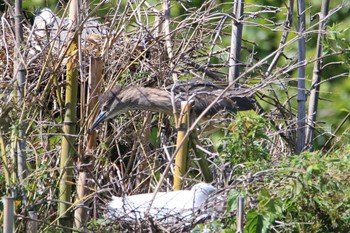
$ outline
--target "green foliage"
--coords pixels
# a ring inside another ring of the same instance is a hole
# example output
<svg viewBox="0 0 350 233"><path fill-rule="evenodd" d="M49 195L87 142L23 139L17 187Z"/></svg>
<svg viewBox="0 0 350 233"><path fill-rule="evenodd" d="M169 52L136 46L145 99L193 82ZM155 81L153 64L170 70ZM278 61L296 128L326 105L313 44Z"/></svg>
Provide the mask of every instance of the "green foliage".
<svg viewBox="0 0 350 233"><path fill-rule="evenodd" d="M268 151L266 147L266 142L270 140L266 134L267 123L266 119L261 116L254 113L246 113L244 114L238 114L235 120L231 123L230 127L230 131L227 136L223 141L221 147L222 152L221 154L224 159L233 162L234 164L239 163L252 161L269 160L269 155Z"/></svg>
<svg viewBox="0 0 350 233"><path fill-rule="evenodd" d="M343 51L345 52L341 54L343 60L349 65L350 63L350 55L349 51L350 47L349 42L347 39L348 32L348 28L344 29L338 29L338 25L336 24L331 25L333 26L328 27L329 35L328 33L326 39L323 44L324 48L326 54L331 54L332 52Z"/></svg>
<svg viewBox="0 0 350 233"><path fill-rule="evenodd" d="M100 218L96 220L92 220L87 223L87 228L89 231L90 232L102 232L100 233L109 232L120 232L117 225L115 225L113 226L109 220L106 220L106 218ZM82 228L81 231L82 229L84 233L84 231ZM86 232L86 229L85 230Z"/></svg>
<svg viewBox="0 0 350 233"><path fill-rule="evenodd" d="M285 192L287 191L282 188L280 194L284 194L284 200L288 205L286 211L296 218L301 222L314 222L314 224L309 225L301 225L297 228L305 229L309 229L313 231L317 229L319 232L331 230L335 232L347 229L346 232L350 230L350 219L344 213L349 213L350 203L350 198L349 179L350 175L348 168L350 164L349 155L343 155L341 151L328 158L322 158L319 153L306 153L301 156L289 157L289 164L285 164L281 167L294 167L291 173L303 187L291 196ZM295 181L293 185L295 186Z"/></svg>
<svg viewBox="0 0 350 233"><path fill-rule="evenodd" d="M47 7L51 8L55 8L56 4L57 6L57 1L55 0L36 1L29 0L24 0L23 3L23 7L24 9L28 9L31 13L34 13L35 10L39 8L43 8Z"/></svg>
<svg viewBox="0 0 350 233"><path fill-rule="evenodd" d="M248 202L246 206L245 232L249 233L262 232L270 232L271 229L284 232L350 232L350 173L349 169L350 163L350 153L346 150L335 152L328 157L322 157L320 152L309 153L305 153L299 156L291 156L270 167L266 166L264 171L260 171L255 174L248 185L243 186L237 182L237 189L229 191L227 199L227 207L228 213L236 210L238 196L243 192ZM219 226L221 227L217 232L227 232L235 229L235 218L229 217L226 223ZM218 222L214 222L212 227L209 223L208 229L218 226ZM242 175L237 175L233 179L242 179Z"/></svg>
<svg viewBox="0 0 350 233"><path fill-rule="evenodd" d="M207 230L218 232L236 232L236 219L231 215L236 211L238 196L243 195L246 201L245 232L249 233L277 231L286 232L350 232L350 170L350 155L348 147L332 152L325 157L321 151L311 153L306 151L303 155L285 157L273 162L264 159L270 158L263 142L268 139L266 132L267 123L258 116L250 115L238 115L231 127L231 131L222 143L221 148L221 155L224 160L230 162L232 167L242 162L243 169L236 169L231 180L236 181L227 195L227 212L222 221L215 221L206 225L200 225L192 232L200 232Z"/></svg>
<svg viewBox="0 0 350 233"><path fill-rule="evenodd" d="M3 196L6 194L6 182L5 177L3 173L0 173L0 188L1 186L0 191L0 195Z"/></svg>

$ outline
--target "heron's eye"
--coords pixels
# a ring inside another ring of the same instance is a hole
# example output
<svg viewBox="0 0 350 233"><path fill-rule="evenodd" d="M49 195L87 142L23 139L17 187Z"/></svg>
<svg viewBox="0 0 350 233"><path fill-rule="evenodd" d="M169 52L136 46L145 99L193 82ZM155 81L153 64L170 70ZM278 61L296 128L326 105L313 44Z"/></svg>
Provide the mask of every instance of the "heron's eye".
<svg viewBox="0 0 350 233"><path fill-rule="evenodd" d="M104 111L108 112L109 110L109 106L107 105L103 105L102 107L102 111Z"/></svg>

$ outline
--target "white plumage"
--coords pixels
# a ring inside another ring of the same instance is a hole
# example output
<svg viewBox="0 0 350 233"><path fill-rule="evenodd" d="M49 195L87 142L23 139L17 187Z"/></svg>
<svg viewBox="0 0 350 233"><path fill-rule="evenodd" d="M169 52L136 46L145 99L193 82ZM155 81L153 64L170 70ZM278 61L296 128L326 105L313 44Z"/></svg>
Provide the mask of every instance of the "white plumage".
<svg viewBox="0 0 350 233"><path fill-rule="evenodd" d="M43 8L35 18L34 23L32 29L35 35L34 39L34 46L35 50L39 51L43 50L41 48L46 45L53 42L55 43L54 48L57 50L61 50L61 47L67 43L68 37L68 31L74 32L81 25L77 24L75 28L71 28L71 20L68 18L61 18L57 16L48 8ZM110 29L96 20L89 19L84 22L81 33L81 37L84 44L88 39L91 39L90 36L106 36L110 33ZM37 43L35 40L38 40Z"/></svg>
<svg viewBox="0 0 350 233"><path fill-rule="evenodd" d="M166 221L168 222L172 220L179 219L185 220L192 216L199 207L208 199L209 195L217 190L211 185L204 183L199 183L194 185L191 190L183 190L168 192L158 192L156 195L151 207L150 206L153 197L153 193L141 194L123 197L117 197L113 196L111 201L108 206L108 218L115 220L115 219L132 220L141 219L145 217L146 212L149 208L149 216L159 221Z"/></svg>
<svg viewBox="0 0 350 233"><path fill-rule="evenodd" d="M51 40L57 40L62 42L66 40L67 35L67 31L70 24L70 20L67 18L61 20L61 18L55 15L50 9L46 8L44 8L35 18L33 26L34 31L36 36L40 37L38 38L43 38Z"/></svg>
<svg viewBox="0 0 350 233"><path fill-rule="evenodd" d="M130 58L125 54L127 49L127 54L131 51L135 50L134 48L143 50L145 48L145 44L144 40L139 40L140 36L136 34L134 38L129 38L122 35L114 36L116 33L120 33L118 29L113 30L114 27L110 28L108 23L103 23L93 18L88 17L81 12L79 12L79 20L72 28L72 21L68 18L61 18L56 15L49 8L44 8L37 13L32 28L32 32L29 41L30 42L29 61L37 57L35 56L42 54L43 51L47 51L52 45L52 55L59 55L58 59L64 56L68 42L71 38L68 37L75 35L80 35L81 41L80 45L84 54L92 55L103 54L107 48L111 56L119 57L124 55L126 59ZM113 41L110 45L106 46L106 42L110 43ZM62 63L64 65L66 61L64 59ZM129 49L131 45L133 49ZM84 61L88 64L88 60Z"/></svg>

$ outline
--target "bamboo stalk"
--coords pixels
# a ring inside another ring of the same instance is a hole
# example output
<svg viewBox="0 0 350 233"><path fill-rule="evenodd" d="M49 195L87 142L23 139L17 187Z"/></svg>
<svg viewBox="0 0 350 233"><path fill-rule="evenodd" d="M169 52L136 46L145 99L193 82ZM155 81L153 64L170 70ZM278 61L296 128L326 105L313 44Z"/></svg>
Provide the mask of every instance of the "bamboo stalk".
<svg viewBox="0 0 350 233"><path fill-rule="evenodd" d="M143 157L142 161L139 163L138 168L137 183L138 185L143 184L146 177L144 175L148 165L148 159L147 159L150 154L150 148L149 150L150 141L151 127L152 117L152 113L150 112L145 112L144 115L143 126L140 132L139 139L140 137L140 145ZM146 191L148 187L147 183L142 186L146 188Z"/></svg>
<svg viewBox="0 0 350 233"><path fill-rule="evenodd" d="M6 154L6 146L5 141L2 135L2 131L0 134L0 147L2 163L3 170L6 184L6 194L9 190L10 184L10 174L9 165Z"/></svg>
<svg viewBox="0 0 350 233"><path fill-rule="evenodd" d="M2 197L3 207L4 212L3 226L3 232L6 233L13 233L14 227L14 198L12 197Z"/></svg>
<svg viewBox="0 0 350 233"><path fill-rule="evenodd" d="M27 221L26 233L37 233L38 231L38 215L37 213L33 211L29 211L28 213L30 220Z"/></svg>
<svg viewBox="0 0 350 233"><path fill-rule="evenodd" d="M166 47L169 59L170 65L170 69L172 74L172 78L174 82L175 83L178 79L177 74L174 72L175 68L176 67L173 59L174 59L171 37L170 20L170 0L163 0L163 4L162 4L164 16L164 20L163 24L164 34Z"/></svg>
<svg viewBox="0 0 350 233"><path fill-rule="evenodd" d="M192 102L182 101L181 104L181 115L179 121L178 131L177 136L177 140L176 147L179 148L176 154L175 159L174 183L174 191L177 190L181 190L182 188L183 182L183 178L186 172L187 163L188 147L189 138L185 136L187 132L189 124L189 116L192 105Z"/></svg>
<svg viewBox="0 0 350 233"><path fill-rule="evenodd" d="M306 101L305 78L305 72L306 64L305 66L306 48L306 44L305 33L306 27L305 22L306 24L305 17L305 0L297 0L298 6L298 62L299 66L298 71L298 87L297 100L298 104L297 121L297 144L296 153L299 154L303 151L305 147L306 137L305 133L306 117Z"/></svg>
<svg viewBox="0 0 350 233"><path fill-rule="evenodd" d="M326 29L327 17L329 9L329 5L330 1L328 0L322 0L322 6L321 11L319 14L319 24L317 41L316 56L314 65L313 70L312 83L310 93L310 97L308 111L308 115L306 137L306 145L310 148L312 148L312 143L314 136L314 129L316 124L316 120L318 104L320 86L319 84L321 80L322 60L323 62L322 55L323 46L322 43L322 38L324 34L324 30Z"/></svg>
<svg viewBox="0 0 350 233"><path fill-rule="evenodd" d="M237 78L239 76L240 70L241 60L240 62L241 45L242 37L243 23L242 25L243 16L244 4L244 0L237 0L236 2L235 0L233 12L235 19L232 20L231 44L229 60L229 82L230 84L234 82Z"/></svg>
<svg viewBox="0 0 350 233"><path fill-rule="evenodd" d="M15 53L14 72L17 82L18 104L22 106L25 106L24 99L25 92L26 72L24 65L22 54L23 54L23 28L22 23L23 19L22 10L22 0L15 0L15 34L16 40ZM26 137L25 132L26 124L20 120L18 132L18 137L19 139L17 145L17 169L19 181L25 185L25 182L23 182L25 179L27 174L26 157L26 143L25 139Z"/></svg>
<svg viewBox="0 0 350 233"><path fill-rule="evenodd" d="M243 233L244 231L244 227L243 223L244 217L244 198L243 196L239 196L238 198L237 207L236 219L237 227L236 233Z"/></svg>
<svg viewBox="0 0 350 233"><path fill-rule="evenodd" d="M85 155L83 151L78 160L79 174L77 185L77 198L76 202L79 202L79 200L83 200L85 196L89 194L87 189L88 185L87 181L88 177L88 173L91 168L91 164L93 164L92 158L93 158L92 154L96 146L96 132L94 129L87 137L87 145ZM89 86L89 97L87 98L89 101L88 108L87 112L89 113L93 111L98 102L98 95L100 92L100 82L102 75L102 62L101 57L90 57ZM82 228L88 219L86 204L86 201L82 203L82 207L76 208L74 215L74 224L76 228ZM88 121L87 128L91 128L92 124L97 112L91 115Z"/></svg>
<svg viewBox="0 0 350 233"><path fill-rule="evenodd" d="M76 64L78 60L76 51L77 49L77 37L75 36L68 50L67 55L68 59L66 71L66 85L65 108L65 113L63 127L64 135L62 139L62 145L60 165L60 172L59 201L60 199L59 208L59 224L68 227L72 226L72 221L71 214L68 212L71 205L71 194L73 175L73 160L75 152L73 135L76 135L77 115L76 108L77 104L78 80L78 70ZM78 0L73 0L70 2L69 15L72 23L70 26L71 30L76 25L78 17Z"/></svg>

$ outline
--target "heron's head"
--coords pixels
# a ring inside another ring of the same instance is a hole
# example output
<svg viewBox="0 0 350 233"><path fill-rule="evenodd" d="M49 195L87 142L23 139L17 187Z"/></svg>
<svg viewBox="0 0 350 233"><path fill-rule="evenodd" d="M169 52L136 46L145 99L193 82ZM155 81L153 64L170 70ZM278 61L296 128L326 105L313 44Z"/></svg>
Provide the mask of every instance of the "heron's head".
<svg viewBox="0 0 350 233"><path fill-rule="evenodd" d="M122 103L121 99L118 95L121 91L121 86L117 86L103 94L99 97L100 111L99 115L97 116L92 125L90 130L92 130L96 128L100 123L106 120L114 117L122 112L123 112Z"/></svg>
<svg viewBox="0 0 350 233"><path fill-rule="evenodd" d="M194 190L196 192L198 191L206 193L208 195L216 191L216 188L213 186L207 183L206 183L200 182L202 183L199 183L193 186L191 190Z"/></svg>
<svg viewBox="0 0 350 233"><path fill-rule="evenodd" d="M194 198L193 203L195 207L199 207L201 205L207 200L210 195L216 191L216 188L213 186L209 184L205 183L199 183L195 185L194 185L191 190L193 192L194 196Z"/></svg>

